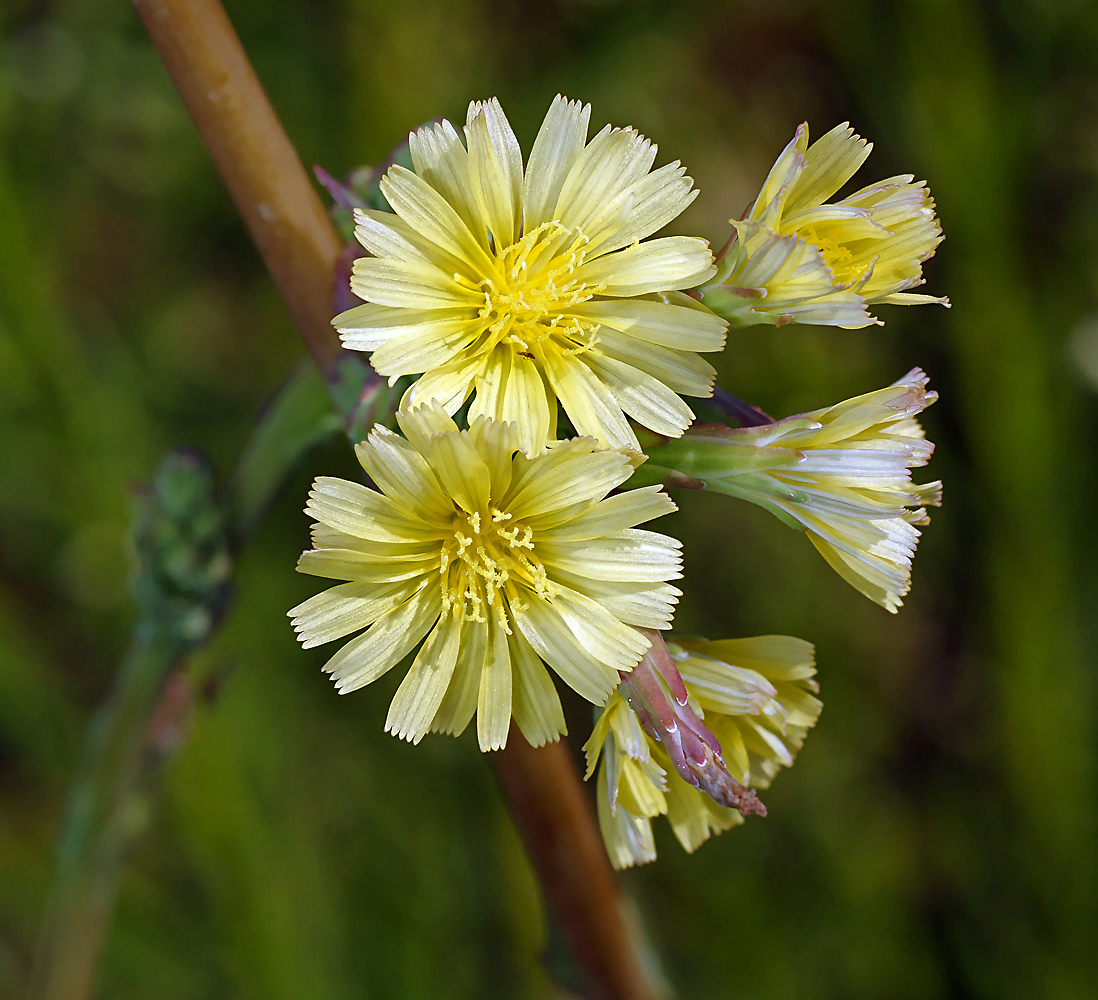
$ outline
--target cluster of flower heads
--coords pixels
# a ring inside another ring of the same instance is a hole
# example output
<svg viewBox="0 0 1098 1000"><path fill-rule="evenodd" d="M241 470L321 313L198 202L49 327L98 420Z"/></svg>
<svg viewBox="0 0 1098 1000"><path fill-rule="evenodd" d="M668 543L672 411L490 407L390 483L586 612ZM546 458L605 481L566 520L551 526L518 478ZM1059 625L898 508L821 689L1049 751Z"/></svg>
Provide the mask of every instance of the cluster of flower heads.
<svg viewBox="0 0 1098 1000"><path fill-rule="evenodd" d="M663 639L680 593L681 557L679 541L641 526L676 509L662 487L688 484L751 500L803 531L842 577L891 611L907 591L915 542L940 485L914 486L909 469L926 463L932 450L914 416L936 398L917 369L891 387L818 411L753 427L697 426L683 396L709 397L715 372L702 355L723 349L728 324L807 322L849 327L873 323L867 304L944 301L910 293L941 236L926 187L900 175L826 204L863 162L870 148L843 125L810 147L802 125L716 260L703 238L651 236L681 213L697 194L678 161L653 170L657 147L633 130L607 127L588 141L590 107L556 98L526 160L498 102L471 103L463 136L446 120L410 135L411 170L394 164L380 183L391 211L359 210L355 235L371 254L355 262L350 288L363 302L333 320L347 348L369 352L373 369L391 381L413 375L392 429L377 425L355 451L371 485L324 477L315 482L306 511L316 522L298 570L339 582L289 612L305 648L352 636L325 665L341 693L363 687L415 654L390 706L385 729L415 743L430 731L459 734L474 720L482 750L504 748L513 726L535 747L567 731L553 674L601 711L587 748L590 775L599 767L599 823L615 866L653 859L652 818L665 814L686 850L764 808L755 796L796 753L819 713L811 644L781 636L711 642ZM635 426L662 436L645 456Z"/></svg>

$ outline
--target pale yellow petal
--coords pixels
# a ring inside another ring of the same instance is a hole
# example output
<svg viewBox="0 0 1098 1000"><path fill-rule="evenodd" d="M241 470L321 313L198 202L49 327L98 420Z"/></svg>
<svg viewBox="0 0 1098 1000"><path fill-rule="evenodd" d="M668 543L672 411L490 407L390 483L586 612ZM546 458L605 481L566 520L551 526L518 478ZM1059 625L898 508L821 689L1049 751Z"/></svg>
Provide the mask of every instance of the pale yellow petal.
<svg viewBox="0 0 1098 1000"><path fill-rule="evenodd" d="M445 365L427 372L411 385L402 399L401 409L410 409L429 402L438 402L451 416L460 409L471 392L482 363L479 358L470 359L464 355Z"/></svg>
<svg viewBox="0 0 1098 1000"><path fill-rule="evenodd" d="M466 132L470 167L471 197L479 215L490 231L496 248L504 248L516 241L521 220L522 159L517 140L497 100L493 99L487 102L470 104Z"/></svg>
<svg viewBox="0 0 1098 1000"><path fill-rule="evenodd" d="M352 350L375 351L387 346L389 350L371 359L376 368L379 357L399 357L388 364L399 367L412 361L419 351L439 351L431 343L437 340L448 350L456 350L466 331L475 336L477 329L475 312L469 307L422 309L400 308L366 302L338 315L331 321L340 334L344 346ZM412 349L406 346L406 342L414 342ZM401 358L406 354L412 354L414 358Z"/></svg>
<svg viewBox="0 0 1098 1000"><path fill-rule="evenodd" d="M413 261L384 260L377 258L359 258L353 265L351 288L355 294L369 302L381 305L414 309L435 308L479 307L483 297L466 287L455 282L452 275L442 271L433 264Z"/></svg>
<svg viewBox="0 0 1098 1000"><path fill-rule="evenodd" d="M673 390L683 395L706 397L710 396L716 373L714 368L696 353L663 347L639 338L604 327L600 332L598 348L599 353L619 360L653 376Z"/></svg>
<svg viewBox="0 0 1098 1000"><path fill-rule="evenodd" d="M573 541L597 539L621 530L634 527L642 523L675 511L677 506L659 485L633 489L606 498L586 512L577 516L566 523L547 530L544 536L545 540L558 543Z"/></svg>
<svg viewBox="0 0 1098 1000"><path fill-rule="evenodd" d="M766 635L747 638L719 640L705 643L684 640L682 644L691 649L704 651L707 655L762 673L767 676L788 680L795 680L809 677L814 674L815 653L813 644L795 637L780 635Z"/></svg>
<svg viewBox="0 0 1098 1000"><path fill-rule="evenodd" d="M514 423L503 423L482 417L471 420L469 437L481 458L489 469L490 479L490 493L493 498L500 498L508 491L512 478L512 458L519 445L517 429Z"/></svg>
<svg viewBox="0 0 1098 1000"><path fill-rule="evenodd" d="M577 101L569 101L558 94L551 105L533 145L525 175L523 200L525 217L525 229L529 231L556 217L553 212L565 180L583 149L586 141L590 115L590 105L582 105Z"/></svg>
<svg viewBox="0 0 1098 1000"><path fill-rule="evenodd" d="M656 856L651 820L643 817L635 817L623 808L612 809L605 768L600 775L600 785L597 797L597 810L600 828L609 859L615 869L622 869L654 861Z"/></svg>
<svg viewBox="0 0 1098 1000"><path fill-rule="evenodd" d="M577 159L565 179L552 216L568 227L587 232L589 222L621 192L647 174L655 158L656 147L633 129L613 129L607 126L588 145Z"/></svg>
<svg viewBox="0 0 1098 1000"><path fill-rule="evenodd" d="M442 250L450 259L463 265L467 276L475 277L491 266L491 259L477 239L446 198L421 177L401 166L395 164L381 180L381 191L398 216L428 241Z"/></svg>
<svg viewBox="0 0 1098 1000"><path fill-rule="evenodd" d="M448 616L443 616L422 646L412 666L399 687L390 706L385 725L385 731L415 744L428 732L451 679L457 659L464 631L468 628L484 628L480 623L461 623Z"/></svg>
<svg viewBox="0 0 1098 1000"><path fill-rule="evenodd" d="M398 663L423 637L439 618L441 597L438 583L433 583L416 592L408 601L377 619L362 635L343 646L322 668L332 675L339 693L346 693L371 683Z"/></svg>
<svg viewBox="0 0 1098 1000"><path fill-rule="evenodd" d="M303 648L311 648L348 635L370 625L384 614L405 603L415 592L418 586L415 581L403 581L387 584L362 583L357 581L342 584L324 591L291 609L288 614L293 617L292 625Z"/></svg>
<svg viewBox="0 0 1098 1000"><path fill-rule="evenodd" d="M332 477L318 477L314 482L305 511L311 517L351 536L382 542L418 541L423 539L424 524L383 494L358 483Z"/></svg>
<svg viewBox="0 0 1098 1000"><path fill-rule="evenodd" d="M593 704L601 705L620 680L617 670L600 661L587 651L562 618L548 603L535 596L519 610L512 605L513 617L523 635L540 657L574 690Z"/></svg>
<svg viewBox="0 0 1098 1000"><path fill-rule="evenodd" d="M450 316L440 315L437 319L423 324L401 336L394 336L374 349L370 362L379 375L390 377L427 372L444 366L461 357L482 333L482 324L466 315ZM345 334L341 339L346 347L353 349L371 349L362 345L364 341Z"/></svg>
<svg viewBox="0 0 1098 1000"><path fill-rule="evenodd" d="M591 239L586 249L589 255L609 253L646 238L680 215L699 193L692 189L692 179L685 176L685 168L675 161L643 177L619 193L589 220L584 227Z"/></svg>
<svg viewBox="0 0 1098 1000"><path fill-rule="evenodd" d="M679 578L681 574L681 542L669 536L643 529L631 528L588 541L576 542L557 542L549 538L538 544L538 555L547 564L597 580L643 582L659 582Z"/></svg>
<svg viewBox="0 0 1098 1000"><path fill-rule="evenodd" d="M486 662L486 654L490 655L488 645L488 630L482 627L470 627L464 629L454 671L442 701L432 721L431 731L458 735L463 732L476 711L481 678Z"/></svg>
<svg viewBox="0 0 1098 1000"><path fill-rule="evenodd" d="M458 433L458 426L438 403L429 402L410 409L397 410L396 419L399 427L409 442L421 456L428 454L430 439L438 435L454 433Z"/></svg>
<svg viewBox="0 0 1098 1000"><path fill-rule="evenodd" d="M569 356L547 351L542 354L541 360L550 383L562 406L580 435L591 436L615 448L631 451L640 451L640 446L618 402L610 391L592 372L581 356Z"/></svg>
<svg viewBox="0 0 1098 1000"><path fill-rule="evenodd" d="M355 234L359 242L376 257L404 260L416 260L432 263L444 271L465 270L466 266L461 257L451 254L392 211L383 211L355 208L354 215L356 223Z"/></svg>
<svg viewBox="0 0 1098 1000"><path fill-rule="evenodd" d="M442 493L435 476L424 458L404 439L386 428L375 426L367 441L356 446L356 454L360 463L379 489L405 510L431 522L444 521L451 513L452 507Z"/></svg>
<svg viewBox="0 0 1098 1000"><path fill-rule="evenodd" d="M488 622L489 646L480 680L477 714L478 741L481 751L502 749L506 744L512 713L512 671L507 634L494 618Z"/></svg>
<svg viewBox="0 0 1098 1000"><path fill-rule="evenodd" d="M529 455L535 455L544 450L546 442L555 436L555 399L551 401L541 374L535 362L520 355L508 345L498 345L489 356L476 382L476 393L469 411L470 422L481 416L516 425L519 437L519 447Z"/></svg>
<svg viewBox="0 0 1098 1000"><path fill-rule="evenodd" d="M794 137L783 150L772 167L746 219L761 221L772 228L777 228L780 223L782 209L788 194L805 168L805 155L808 145L808 123L802 123L796 130Z"/></svg>
<svg viewBox="0 0 1098 1000"><path fill-rule="evenodd" d="M639 628L666 629L670 627L681 591L667 583L645 583L595 580L585 575L566 571L554 565L552 575L553 581L569 587L594 600L620 621Z"/></svg>
<svg viewBox="0 0 1098 1000"><path fill-rule="evenodd" d="M513 675L512 708L514 719L525 739L535 747L554 741L568 732L556 689L540 658L520 632L516 631L507 639Z"/></svg>
<svg viewBox="0 0 1098 1000"><path fill-rule="evenodd" d="M470 201L471 183L467 152L458 133L449 121L444 121L422 128L409 135L409 148L416 174L433 187L453 208L483 248L487 248L487 234L483 231L483 220L477 218Z"/></svg>
<svg viewBox="0 0 1098 1000"><path fill-rule="evenodd" d="M796 185L791 190L785 204L785 213L789 214L820 205L841 188L865 161L872 150L872 144L856 135L848 123L841 123L810 146L805 153L805 168Z"/></svg>
<svg viewBox="0 0 1098 1000"><path fill-rule="evenodd" d="M402 558L392 556L387 557L359 552L349 549L324 548L304 551L298 559L297 572L336 580L381 583L391 583L423 577L438 565L438 542L431 542L412 555Z"/></svg>
<svg viewBox="0 0 1098 1000"><path fill-rule="evenodd" d="M596 601L581 593L562 586L554 586L551 603L552 609L565 621L574 636L591 655L618 671L627 671L633 668L649 647L650 642L635 629L622 623Z"/></svg>
<svg viewBox="0 0 1098 1000"><path fill-rule="evenodd" d="M428 454L431 466L445 493L452 501L470 513L487 510L490 497L490 479L489 470L466 433L455 432L434 437L430 440Z"/></svg>
<svg viewBox="0 0 1098 1000"><path fill-rule="evenodd" d="M646 428L672 438L679 437L694 420L694 414L678 395L657 379L638 369L598 352L592 352L584 358L593 374L610 389L615 399L624 412Z"/></svg>
<svg viewBox="0 0 1098 1000"><path fill-rule="evenodd" d="M525 462L516 457L517 473L501 505L519 521L536 524L543 529L552 525L546 516L562 510L569 511L576 505L591 505L631 477L633 470L626 456L612 451L594 451L598 444L592 439L573 439L555 447L537 461ZM580 511L572 511L571 517Z"/></svg>
<svg viewBox="0 0 1098 1000"><path fill-rule="evenodd" d="M598 323L617 331L666 347L683 351L720 351L724 346L727 321L709 311L643 299L608 299L590 301L572 309L568 314Z"/></svg>
<svg viewBox="0 0 1098 1000"><path fill-rule="evenodd" d="M688 288L701 284L716 273L707 241L695 237L675 236L646 241L584 263L577 273L579 280L598 286L604 295L625 297L669 290Z"/></svg>

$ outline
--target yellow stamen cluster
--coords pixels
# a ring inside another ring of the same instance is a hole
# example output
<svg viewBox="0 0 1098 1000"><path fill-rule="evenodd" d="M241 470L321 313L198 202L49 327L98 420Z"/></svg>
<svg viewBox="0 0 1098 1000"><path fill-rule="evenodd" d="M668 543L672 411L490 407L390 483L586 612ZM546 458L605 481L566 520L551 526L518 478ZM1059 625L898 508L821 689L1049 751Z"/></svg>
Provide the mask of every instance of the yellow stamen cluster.
<svg viewBox="0 0 1098 1000"><path fill-rule="evenodd" d="M815 246L832 272L836 284L847 285L856 282L863 274L866 268L855 261L853 252L842 242L841 226L821 224L817 226L806 226L798 233L809 244Z"/></svg>
<svg viewBox="0 0 1098 1000"><path fill-rule="evenodd" d="M567 354L580 354L593 348L597 342L598 324L565 315L567 311L590 300L604 289L604 282L588 283L577 277L577 272L586 260L589 238L577 229L567 230L557 219L538 226L498 253L494 260L493 273L482 277L477 284L455 273L454 280L483 294L484 304L477 313L485 326L486 338L480 349L489 350L501 343L513 345L524 357L533 357L532 350L551 344Z"/></svg>
<svg viewBox="0 0 1098 1000"><path fill-rule="evenodd" d="M454 515L453 536L441 547L440 568L443 613L450 612L457 621L486 623L490 611L506 634L511 634L504 596L512 604L521 600L515 582L521 583L542 599L551 599L552 591L545 568L534 554L533 531L529 526L512 522L512 514L492 507L486 519L478 512L468 513L458 508Z"/></svg>

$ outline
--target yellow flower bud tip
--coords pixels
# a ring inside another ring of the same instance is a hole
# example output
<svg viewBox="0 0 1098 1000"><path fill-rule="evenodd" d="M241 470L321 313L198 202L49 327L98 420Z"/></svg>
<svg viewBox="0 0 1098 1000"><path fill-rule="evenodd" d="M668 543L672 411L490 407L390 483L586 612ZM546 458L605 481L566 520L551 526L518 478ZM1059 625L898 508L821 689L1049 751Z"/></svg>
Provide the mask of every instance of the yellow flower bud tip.
<svg viewBox="0 0 1098 1000"><path fill-rule="evenodd" d="M880 323L865 307L871 304L949 304L948 300L909 292L924 282L921 264L931 257L943 238L932 198L924 181L915 181L912 174L897 175L870 185L838 201L828 202L864 162L873 148L844 122L810 146L805 122L775 162L754 203L741 220L731 220L735 235L718 256L718 271L712 282L700 289L705 303L736 325L804 323L856 328Z"/></svg>
<svg viewBox="0 0 1098 1000"><path fill-rule="evenodd" d="M537 455L555 435L558 401L578 432L627 451L640 450L627 416L646 428L677 438L694 418L680 395L707 397L715 371L699 354L722 350L727 323L685 292L713 277L713 258L706 240L679 236L648 239L690 205L697 193L678 161L652 171L657 147L634 130L607 127L588 142L590 107L557 95L525 163L515 136L497 100L470 104L463 138L448 120L417 130L408 139L414 172L394 164L380 183L393 212L357 211L357 237L371 255L355 262L350 288L365 302L333 320L347 348L372 352L371 363L382 376L422 375L406 393L405 407L434 399L452 415L472 396L469 415L516 423L522 450Z"/></svg>
<svg viewBox="0 0 1098 1000"><path fill-rule="evenodd" d="M635 526L676 509L657 487L609 495L633 474L627 458L589 438L562 442L532 459L519 450L516 427L481 418L462 431L437 404L397 414L404 437L378 426L355 451L376 489L326 476L316 480L306 510L315 520L312 549L300 556L299 571L343 582L292 609L293 625L306 648L360 632L325 664L341 694L369 684L420 647L391 705L385 729L416 743L429 731L460 733L476 715L479 744L484 751L504 747L512 717L527 740L537 747L566 731L560 703L545 664L590 702L600 705L650 645L637 628L667 629L679 591L667 582L681 575L680 543L670 537Z"/></svg>

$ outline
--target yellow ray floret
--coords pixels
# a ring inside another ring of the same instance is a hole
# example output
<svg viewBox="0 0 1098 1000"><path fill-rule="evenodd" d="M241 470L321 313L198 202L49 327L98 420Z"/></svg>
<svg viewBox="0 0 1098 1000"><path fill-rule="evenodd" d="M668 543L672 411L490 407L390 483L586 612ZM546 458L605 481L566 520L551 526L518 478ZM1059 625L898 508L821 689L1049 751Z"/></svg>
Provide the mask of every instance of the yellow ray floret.
<svg viewBox="0 0 1098 1000"><path fill-rule="evenodd" d="M721 350L727 323L681 292L713 276L713 260L706 241L688 237L647 238L681 213L697 194L678 161L652 171L657 147L633 130L607 127L587 143L590 108L557 96L547 114L524 170L519 145L497 100L470 104L464 142L449 121L423 128L409 136L414 171L392 166L380 186L394 213L359 211L357 237L372 255L356 261L350 287L365 302L333 320L348 348L372 352L372 364L382 376L421 375L404 398L406 407L433 400L452 414L473 394L469 414L517 424L521 449L534 455L555 438L558 400L578 432L627 451L640 448L625 415L661 434L678 437L694 417L679 395L709 396L714 370L697 353Z"/></svg>
<svg viewBox="0 0 1098 1000"><path fill-rule="evenodd" d="M587 438L562 442L532 459L519 451L515 427L481 418L461 432L436 403L397 414L405 438L379 426L357 449L358 458L378 490L336 478L316 479L306 511L315 521L312 549L300 556L299 571L343 582L289 611L303 646L310 647L362 631L326 664L341 694L373 682L423 642L392 703L385 729L417 743L428 730L460 733L476 713L481 749L503 747L512 717L533 746L555 739L566 730L560 704L544 663L586 699L600 705L649 646L635 627L667 629L679 591L667 582L680 576L680 543L637 525L676 509L664 493L648 488L607 496L634 471L627 458Z"/></svg>

